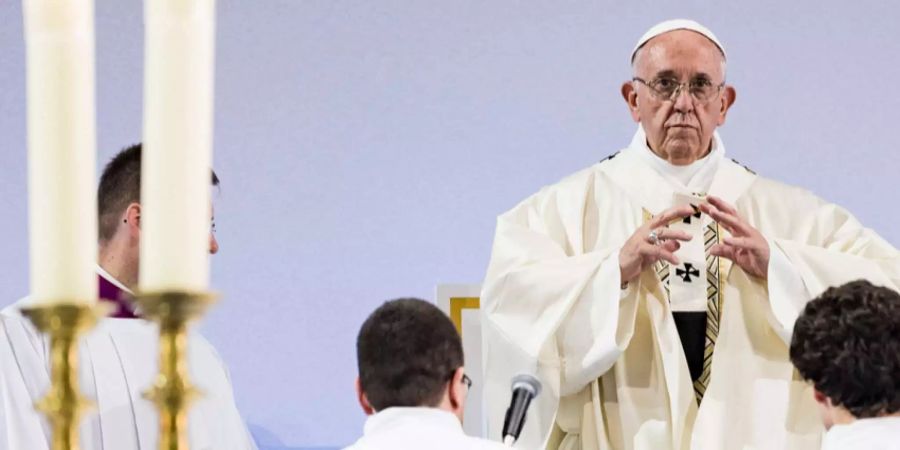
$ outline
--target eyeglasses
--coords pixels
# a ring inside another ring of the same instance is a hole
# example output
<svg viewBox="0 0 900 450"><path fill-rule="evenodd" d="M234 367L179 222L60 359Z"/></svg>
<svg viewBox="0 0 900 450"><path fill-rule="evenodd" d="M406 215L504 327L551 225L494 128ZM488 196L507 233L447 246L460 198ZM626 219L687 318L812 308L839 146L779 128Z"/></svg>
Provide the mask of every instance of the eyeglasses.
<svg viewBox="0 0 900 450"><path fill-rule="evenodd" d="M467 389L471 389L473 383L471 379L468 375L464 374L463 373L461 380L461 382L467 386Z"/></svg>
<svg viewBox="0 0 900 450"><path fill-rule="evenodd" d="M649 88L652 96L658 100L663 101L674 101L679 96L683 89L687 89L687 91L694 100L699 104L705 104L716 98L721 90L725 86L724 80L720 85L715 85L709 80L705 78L698 78L683 83L673 78L665 77L656 78L648 82L638 77L634 77L631 81L641 83Z"/></svg>

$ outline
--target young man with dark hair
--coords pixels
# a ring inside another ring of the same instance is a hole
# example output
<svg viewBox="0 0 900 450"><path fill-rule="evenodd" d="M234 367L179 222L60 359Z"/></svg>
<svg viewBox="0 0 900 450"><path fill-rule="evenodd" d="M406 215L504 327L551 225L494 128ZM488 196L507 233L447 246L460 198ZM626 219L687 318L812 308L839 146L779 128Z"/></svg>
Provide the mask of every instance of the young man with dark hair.
<svg viewBox="0 0 900 450"><path fill-rule="evenodd" d="M141 392L152 385L157 368L158 331L153 323L140 319L140 312L133 307L131 298L138 281L141 216L140 196L141 148L140 144L123 149L105 166L98 189L98 278L100 299L115 306L111 318L102 320L80 342L81 361L78 376L84 395L97 403L94 412L86 415L82 423L82 448L93 450L149 450L157 448L158 427L155 406L142 399ZM48 341L18 315L18 309L28 303L25 299L4 310L0 318L0 330L8 340L0 346L0 448L48 448L49 430L41 426L42 417L31 406L48 391L50 383ZM236 407L230 381L224 365L212 345L197 332L189 335L188 364L191 369L191 379L203 394L190 408L187 437L191 448L223 450L251 450L256 448ZM218 246L211 225L209 247L210 254L217 252ZM218 177L212 173L211 185L218 185Z"/></svg>
<svg viewBox="0 0 900 450"><path fill-rule="evenodd" d="M814 385L814 396L820 407L827 431L822 450L844 450L861 449L872 450L900 448L900 294L890 289L873 285L867 281L855 281L839 287L830 288L816 299L808 303L795 324L790 349L790 358L802 377Z"/></svg>
<svg viewBox="0 0 900 450"><path fill-rule="evenodd" d="M128 299L137 285L139 268L141 207L140 202L142 144L136 144L121 150L105 167L100 179L98 190L98 234L99 254L98 269L100 298L115 304L114 318L136 318L135 312ZM215 254L218 250L218 244L211 225L209 248L210 254ZM219 186L219 177L212 171L211 186Z"/></svg>
<svg viewBox="0 0 900 450"><path fill-rule="evenodd" d="M507 448L498 443L466 436L461 427L467 394L472 382L465 373L461 339L450 319L435 306L423 300L409 298L389 301L374 311L363 324L357 339L357 355L359 374L356 385L359 404L368 416L363 437L346 450L396 450L429 448L431 450L496 449Z"/></svg>

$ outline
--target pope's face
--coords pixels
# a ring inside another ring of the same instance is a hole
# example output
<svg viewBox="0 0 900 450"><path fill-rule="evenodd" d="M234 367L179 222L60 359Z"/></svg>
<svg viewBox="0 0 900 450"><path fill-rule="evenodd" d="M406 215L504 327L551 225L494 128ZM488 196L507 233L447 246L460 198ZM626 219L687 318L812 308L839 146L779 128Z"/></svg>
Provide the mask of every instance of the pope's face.
<svg viewBox="0 0 900 450"><path fill-rule="evenodd" d="M688 165L709 153L714 130L724 123L727 111L735 99L735 90L729 86L719 89L704 103L696 100L686 87L677 92L677 96L671 99L665 99L655 95L647 85L639 82L626 82L622 89L623 95L628 103L634 120L642 124L647 136L647 142L655 154L675 165ZM635 76L649 83L659 80L677 83L709 83L718 88L724 81L724 58L714 43L699 33L686 30L676 30L653 38L639 51L634 64Z"/></svg>

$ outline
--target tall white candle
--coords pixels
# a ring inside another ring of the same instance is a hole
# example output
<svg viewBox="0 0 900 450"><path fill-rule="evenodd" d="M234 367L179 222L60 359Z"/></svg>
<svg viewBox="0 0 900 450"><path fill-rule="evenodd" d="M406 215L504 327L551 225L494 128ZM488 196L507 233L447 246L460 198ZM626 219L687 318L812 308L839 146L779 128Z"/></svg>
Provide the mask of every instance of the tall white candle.
<svg viewBox="0 0 900 450"><path fill-rule="evenodd" d="M95 267L97 256L97 211L95 185L96 139L95 134L93 0L24 0L23 5L26 41L30 266L31 299L36 305L66 302L93 303L99 295Z"/></svg>
<svg viewBox="0 0 900 450"><path fill-rule="evenodd" d="M139 287L144 292L171 290L203 291L208 287L209 263L210 188L212 145L215 0L145 0L145 57L144 144L142 164L141 221L141 257Z"/></svg>

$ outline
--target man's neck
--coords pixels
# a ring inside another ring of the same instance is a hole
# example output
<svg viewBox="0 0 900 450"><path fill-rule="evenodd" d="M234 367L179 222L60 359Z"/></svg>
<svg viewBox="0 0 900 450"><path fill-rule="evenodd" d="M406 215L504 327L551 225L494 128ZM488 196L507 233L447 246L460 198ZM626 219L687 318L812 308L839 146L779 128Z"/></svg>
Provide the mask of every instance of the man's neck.
<svg viewBox="0 0 900 450"><path fill-rule="evenodd" d="M653 147L648 140L646 143L648 149L657 157L675 167L686 167L698 161L703 159L709 155L712 151L712 143L711 141L705 152L704 152L696 158L690 161L680 161L680 163L676 163L669 159L668 155L663 154L659 151L653 148Z"/></svg>
<svg viewBox="0 0 900 450"><path fill-rule="evenodd" d="M130 261L120 243L114 241L110 241L100 245L98 261L99 266L117 281L132 291L136 288L138 275L136 264Z"/></svg>
<svg viewBox="0 0 900 450"><path fill-rule="evenodd" d="M833 415L834 425L845 425L853 423L859 420L865 420L869 418L858 418L842 407L836 407ZM884 414L873 417L870 419L891 418L900 418L900 412L889 414Z"/></svg>

